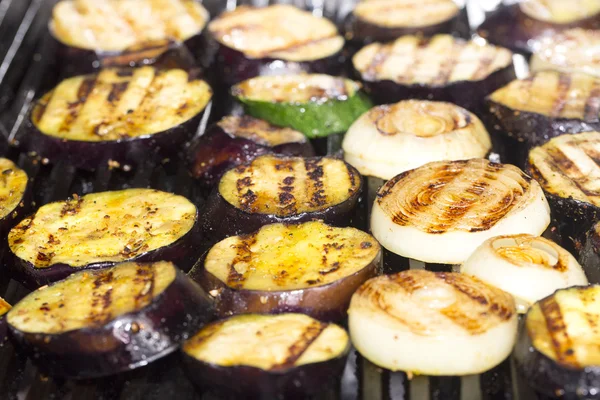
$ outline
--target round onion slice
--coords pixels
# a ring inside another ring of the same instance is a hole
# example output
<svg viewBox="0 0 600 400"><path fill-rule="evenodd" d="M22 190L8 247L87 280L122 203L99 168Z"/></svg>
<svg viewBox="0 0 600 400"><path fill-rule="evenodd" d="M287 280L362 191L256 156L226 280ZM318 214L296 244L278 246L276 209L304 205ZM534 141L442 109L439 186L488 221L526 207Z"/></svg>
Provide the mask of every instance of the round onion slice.
<svg viewBox="0 0 600 400"><path fill-rule="evenodd" d="M523 313L535 302L553 293L558 289L579 285L587 285L588 281L582 267L569 252L550 240L525 234L494 237L488 240L478 247L461 267L461 272L478 278L513 295L516 303L518 312Z"/></svg>
<svg viewBox="0 0 600 400"><path fill-rule="evenodd" d="M349 328L353 344L362 355L376 365L389 369L431 375L455 375L476 374L490 369L502 362L511 353L516 337L518 320L513 299L510 295L475 278L456 273L436 273L423 270L411 270L392 275L384 275L367 281L353 296L349 310Z"/></svg>
<svg viewBox="0 0 600 400"><path fill-rule="evenodd" d="M432 162L416 169L405 172L388 181L379 191L373 207L371 219L371 231L378 241L388 250L401 256L432 263L458 264L464 262L479 245L491 237L508 234L527 233L538 236L542 234L550 222L550 210L540 185L515 166L492 163L484 159L472 159L465 161Z"/></svg>

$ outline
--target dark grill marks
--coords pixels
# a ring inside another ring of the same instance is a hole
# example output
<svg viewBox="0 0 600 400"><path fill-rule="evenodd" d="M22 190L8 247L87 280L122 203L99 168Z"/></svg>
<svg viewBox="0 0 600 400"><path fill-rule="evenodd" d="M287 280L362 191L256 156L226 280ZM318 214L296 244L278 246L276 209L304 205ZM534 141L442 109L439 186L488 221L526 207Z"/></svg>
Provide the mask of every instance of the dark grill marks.
<svg viewBox="0 0 600 400"><path fill-rule="evenodd" d="M579 368L579 364L573 349L573 343L568 335L565 323L559 305L553 295L539 302L540 308L545 320L548 333L551 338L551 342L556 358L559 363L572 368Z"/></svg>
<svg viewBox="0 0 600 400"><path fill-rule="evenodd" d="M135 299L136 307L142 307L150 303L153 296L154 289L155 283L155 270L150 266L141 265L137 264L136 276L133 281L140 288L139 292L135 294Z"/></svg>
<svg viewBox="0 0 600 400"><path fill-rule="evenodd" d="M32 115L32 122L37 123L42 119L44 115L48 105L52 99L55 91L51 91L51 92L43 97L36 105L33 110Z"/></svg>
<svg viewBox="0 0 600 400"><path fill-rule="evenodd" d="M118 102L121 98L123 94L127 89L129 84L129 81L123 81L125 82L120 82L111 84L111 90L107 98L108 102L113 103L114 103Z"/></svg>
<svg viewBox="0 0 600 400"><path fill-rule="evenodd" d="M62 122L59 132L64 132L69 131L71 126L77 119L81 110L86 102L88 97L94 89L96 82L96 77L91 77L83 80L78 90L77 95L77 99L74 103L69 103L69 113Z"/></svg>
<svg viewBox="0 0 600 400"><path fill-rule="evenodd" d="M230 265L226 284L230 287L238 289L243 287L247 274L238 272L235 267L238 263L249 264L252 260L252 253L251 248L257 241L256 235L252 234L251 235L241 236L239 243L235 247L237 253Z"/></svg>
<svg viewBox="0 0 600 400"><path fill-rule="evenodd" d="M282 215L293 215L297 213L297 203L296 198L293 193L295 177L293 176L294 170L294 162L291 160L286 160L276 165L276 169L290 172L293 175L285 177L282 181L278 183L278 187L279 191L278 196L278 206L283 210Z"/></svg>
<svg viewBox="0 0 600 400"><path fill-rule="evenodd" d="M67 215L74 215L78 214L81 209L82 201L83 203L83 198L76 195L75 194L73 199L71 199L67 200L61 210L61 217L65 217Z"/></svg>
<svg viewBox="0 0 600 400"><path fill-rule="evenodd" d="M252 180L253 173L252 166L248 167L249 171L249 176L242 178L237 180L236 184L236 188L238 193L240 208L245 211L250 212L253 210L253 205L258 198L254 191L250 189L254 184ZM242 173L247 172L244 170L239 172Z"/></svg>
<svg viewBox="0 0 600 400"><path fill-rule="evenodd" d="M592 90L590 92L589 96L586 101L584 108L584 120L587 122L593 122L599 120L600 108L600 83L595 79Z"/></svg>
<svg viewBox="0 0 600 400"><path fill-rule="evenodd" d="M588 190L585 186L585 177L578 168L566 154L561 149L556 146L546 146L546 153L548 156L548 162L554 166L553 170L562 175L566 179L571 182L585 195L597 195L597 193Z"/></svg>
<svg viewBox="0 0 600 400"><path fill-rule="evenodd" d="M93 282L93 290L90 314L88 315L87 320L93 323L101 325L107 322L113 317L110 309L112 304L112 287L107 287L111 283L114 281L114 276L112 271L99 273ZM107 291L102 291L105 287Z"/></svg>
<svg viewBox="0 0 600 400"><path fill-rule="evenodd" d="M553 105L550 115L555 118L560 116L567 102L567 98L568 92L570 88L571 83L571 79L570 75L566 74L559 74L559 78L557 90L557 96Z"/></svg>
<svg viewBox="0 0 600 400"><path fill-rule="evenodd" d="M302 355L319 336L327 328L328 324L314 321L304 331L300 337L288 349L288 356L284 361L279 364L272 366L270 370L280 370L289 368L294 366L296 362Z"/></svg>
<svg viewBox="0 0 600 400"><path fill-rule="evenodd" d="M308 178L306 191L307 193L307 199L310 206L314 208L319 208L325 205L327 201L327 198L325 194L323 181L324 173L320 160L312 160L306 159L304 163Z"/></svg>

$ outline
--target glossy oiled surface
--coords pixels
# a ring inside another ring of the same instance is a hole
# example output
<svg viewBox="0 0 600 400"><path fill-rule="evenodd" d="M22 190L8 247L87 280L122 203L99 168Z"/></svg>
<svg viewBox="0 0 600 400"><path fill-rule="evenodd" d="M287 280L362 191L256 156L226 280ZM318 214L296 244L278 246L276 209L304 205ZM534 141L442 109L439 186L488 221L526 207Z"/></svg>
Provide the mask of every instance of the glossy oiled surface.
<svg viewBox="0 0 600 400"><path fill-rule="evenodd" d="M455 2L451 0L370 0L358 3L354 10L354 15L361 19L374 24L390 28L405 27L418 27L434 25L447 21L455 16L459 13L459 9Z"/></svg>
<svg viewBox="0 0 600 400"><path fill-rule="evenodd" d="M7 216L17 208L22 201L28 182L28 177L25 171L16 166L11 160L4 158L0 158L0 218L3 218Z"/></svg>
<svg viewBox="0 0 600 400"><path fill-rule="evenodd" d="M217 123L229 136L247 139L259 144L272 147L288 143L303 143L307 141L306 137L302 133L290 128L281 127L275 126L263 120L258 119L245 115L243 116L226 116Z"/></svg>

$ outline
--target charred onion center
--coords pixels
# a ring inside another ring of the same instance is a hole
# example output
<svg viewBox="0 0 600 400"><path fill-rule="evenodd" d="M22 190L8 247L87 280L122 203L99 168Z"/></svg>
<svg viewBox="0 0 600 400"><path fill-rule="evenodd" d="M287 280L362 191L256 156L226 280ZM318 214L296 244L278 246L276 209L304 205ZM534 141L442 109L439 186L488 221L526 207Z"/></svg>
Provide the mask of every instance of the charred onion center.
<svg viewBox="0 0 600 400"><path fill-rule="evenodd" d="M323 362L343 355L348 350L349 340L347 333L341 328L334 324L323 323L305 315L297 314L263 315L249 314L234 317L208 325L185 343L183 347L184 352L200 361L225 367L242 366L249 366L272 371L280 371L311 363Z"/></svg>
<svg viewBox="0 0 600 400"><path fill-rule="evenodd" d="M10 250L18 257L31 263L36 268L44 268L56 264L66 264L72 267L80 267L99 262L114 262L128 260L145 253L172 244L189 232L196 222L196 207L186 198L169 193L148 189L127 189L129 190L96 193L44 205L34 215L24 219L9 232L8 239Z"/></svg>
<svg viewBox="0 0 600 400"><path fill-rule="evenodd" d="M498 256L517 266L528 266L532 265L564 271L568 266L569 255L565 250L551 241L541 237L537 237L529 235L513 235L511 236L502 236L494 238L490 243L491 247Z"/></svg>
<svg viewBox="0 0 600 400"><path fill-rule="evenodd" d="M360 188L360 178L355 170L343 161L332 158L279 157L271 155L266 155L254 159L250 164L240 165L226 172L219 183L219 193L230 204L246 212L282 216L289 216L309 212L321 211L352 198Z"/></svg>
<svg viewBox="0 0 600 400"><path fill-rule="evenodd" d="M577 71L591 74L600 78L600 31L577 28L558 33L548 37L543 37L540 41L540 46L539 50L535 52L531 62L532 69L537 70L549 69L553 67L565 72L570 71Z"/></svg>
<svg viewBox="0 0 600 400"><path fill-rule="evenodd" d="M213 94L206 82L191 77L186 71L179 69L159 71L151 67L142 67L131 71L115 69L104 69L97 75L78 76L64 80L50 92L44 95L35 105L31 115L32 122L38 130L47 135L69 140L93 142L123 140L163 132L184 123L198 114L204 109Z"/></svg>
<svg viewBox="0 0 600 400"><path fill-rule="evenodd" d="M534 19L557 24L566 24L575 22L584 19L592 17L600 13L600 3L596 0L571 0L567 1L561 0L527 0L519 3L519 6L522 12Z"/></svg>
<svg viewBox="0 0 600 400"><path fill-rule="evenodd" d="M33 333L56 334L84 328L95 328L103 326L118 316L140 310L148 305L174 281L176 274L176 269L173 264L166 262L158 262L150 264L126 263L110 268L76 273L63 280L34 291L14 306L7 316L8 324L21 331Z"/></svg>
<svg viewBox="0 0 600 400"><path fill-rule="evenodd" d="M458 14L459 10L458 6L451 0L373 0L371 1L364 1L357 4L354 10L354 15L363 20L374 24L390 28L407 27L418 27L434 25L444 22L453 18Z"/></svg>
<svg viewBox="0 0 600 400"><path fill-rule="evenodd" d="M532 200L531 179L515 166L492 163L483 159L473 159L468 161L434 162L401 174L387 182L379 191L377 201L382 210L395 224L403 226L412 226L426 233L443 233L449 231L460 231L475 232L489 229L508 215L525 207Z"/></svg>
<svg viewBox="0 0 600 400"><path fill-rule="evenodd" d="M232 11L223 14L209 24L209 30L219 43L236 50L251 58L273 58L291 61L308 61L328 57L340 51L344 44L344 40L338 33L336 26L330 21L325 18L315 17L310 13L289 5L274 5L263 8L255 8L247 6L241 6Z"/></svg>
<svg viewBox="0 0 600 400"><path fill-rule="evenodd" d="M22 201L28 184L28 177L26 172L17 167L11 160L4 158L0 158L0 219L7 217L12 212L17 208Z"/></svg>
<svg viewBox="0 0 600 400"><path fill-rule="evenodd" d="M217 123L225 132L231 136L247 139L262 145L272 147L288 143L302 143L306 142L306 138L302 133L290 128L284 128L275 126L263 120L244 115L245 116L226 116Z"/></svg>
<svg viewBox="0 0 600 400"><path fill-rule="evenodd" d="M63 0L54 5L52 20L50 24L53 33L57 39L67 45L97 51L123 51L133 46L156 41L165 39L182 42L200 33L205 26L209 18L208 12L204 8L197 0L172 0L168 1L138 0L117 1L113 0Z"/></svg>
<svg viewBox="0 0 600 400"><path fill-rule="evenodd" d="M533 305L526 317L526 327L530 338L535 348L546 356L557 363L570 368L581 369L590 366L600 366L600 352L597 347L600 339L600 287L596 285L584 287L574 287L561 290Z"/></svg>
<svg viewBox="0 0 600 400"><path fill-rule="evenodd" d="M376 240L368 234L353 228L340 228L328 226L319 220L296 225L273 224L265 226L255 233L248 235L230 237L216 244L208 253L205 263L205 270L229 286L237 289L274 291L283 290L293 290L316 286L322 286L354 274L373 263L380 253L380 247Z"/></svg>
<svg viewBox="0 0 600 400"><path fill-rule="evenodd" d="M386 44L374 43L364 47L353 57L353 65L366 81L390 80L402 84L418 84L436 86L443 86L452 82L465 81L478 81L484 79L494 72L508 66L512 63L512 54L509 50L487 44L481 44L456 38L450 35L441 34L430 38L414 35L403 36L391 43Z"/></svg>

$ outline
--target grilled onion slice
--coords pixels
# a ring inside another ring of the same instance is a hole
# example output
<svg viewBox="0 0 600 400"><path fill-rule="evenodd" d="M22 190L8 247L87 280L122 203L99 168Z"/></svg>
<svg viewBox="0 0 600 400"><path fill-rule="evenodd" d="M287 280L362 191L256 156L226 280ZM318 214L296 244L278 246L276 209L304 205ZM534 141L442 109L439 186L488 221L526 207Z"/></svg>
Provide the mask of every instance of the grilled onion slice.
<svg viewBox="0 0 600 400"><path fill-rule="evenodd" d="M326 387L337 379L342 372L350 346L350 340L345 330L336 325L321 322L301 314L261 315L249 314L225 319L206 326L183 345L184 363L192 380L204 388L216 389L219 394L233 398L296 398L300 395L308 395L324 391Z"/></svg>
<svg viewBox="0 0 600 400"><path fill-rule="evenodd" d="M504 234L527 233L540 236L550 223L549 206L539 184L516 167L509 165L492 163L484 159L473 159L460 161L434 162L401 174L388 181L378 192L371 216L371 231L383 247L398 255L422 261L435 263L456 264L464 262L473 251L488 238Z"/></svg>
<svg viewBox="0 0 600 400"><path fill-rule="evenodd" d="M481 373L496 366L509 355L515 342L518 319L513 299L510 295L475 278L456 273L436 273L423 270L411 270L392 275L385 275L369 280L354 294L348 311L349 317L348 324L353 345L366 358L378 366L389 369L429 375L461 375Z"/></svg>
<svg viewBox="0 0 600 400"><path fill-rule="evenodd" d="M358 169L361 174L390 180L395 175L433 161L454 160L485 157L492 147L489 135L482 123L475 115L462 108L449 103L413 100L406 100L395 104L375 107L358 119L350 128L346 134L342 145L345 160Z"/></svg>
<svg viewBox="0 0 600 400"><path fill-rule="evenodd" d="M460 268L460 272L477 277L483 281L507 292L514 296L518 312L525 313L532 304L562 288L578 285L587 285L588 281L581 266L570 253L555 243L547 239L523 234L496 237L489 239L476 249Z"/></svg>
<svg viewBox="0 0 600 400"><path fill-rule="evenodd" d="M528 383L541 393L552 397L580 399L599 399L600 389L600 350L598 346L600 339L600 286L595 285L584 287L574 287L560 290L535 304L531 307L526 317L525 323L521 329L515 351L515 358L519 369L524 375Z"/></svg>

